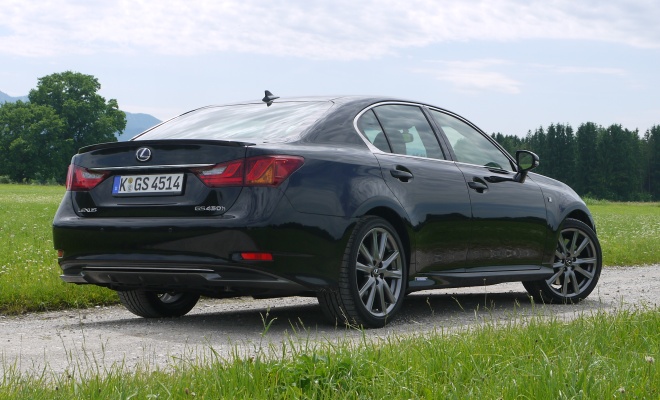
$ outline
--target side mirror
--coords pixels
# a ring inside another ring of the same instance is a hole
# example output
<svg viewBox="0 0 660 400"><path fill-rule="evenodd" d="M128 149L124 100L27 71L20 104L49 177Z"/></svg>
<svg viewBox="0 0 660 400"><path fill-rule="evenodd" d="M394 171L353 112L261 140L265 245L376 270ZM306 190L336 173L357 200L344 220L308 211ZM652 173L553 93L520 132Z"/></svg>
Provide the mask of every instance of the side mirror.
<svg viewBox="0 0 660 400"><path fill-rule="evenodd" d="M526 150L517 150L516 153L516 162L518 171L514 178L515 181L522 183L525 181L528 171L529 171L535 168L539 165L539 157L534 153L530 151Z"/></svg>

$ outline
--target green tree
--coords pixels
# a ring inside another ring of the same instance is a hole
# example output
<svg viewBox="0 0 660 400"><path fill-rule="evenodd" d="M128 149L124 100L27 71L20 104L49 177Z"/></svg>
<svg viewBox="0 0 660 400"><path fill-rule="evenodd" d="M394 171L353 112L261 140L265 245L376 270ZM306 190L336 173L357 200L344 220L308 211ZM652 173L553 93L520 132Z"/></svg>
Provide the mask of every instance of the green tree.
<svg viewBox="0 0 660 400"><path fill-rule="evenodd" d="M500 133L490 135L511 155L512 155L514 158L517 150L526 149L525 144L523 139L517 136L513 135L504 135Z"/></svg>
<svg viewBox="0 0 660 400"><path fill-rule="evenodd" d="M551 157L551 153L547 149L546 145L547 139L546 134L542 125L533 132L529 131L525 139L529 150L535 152L539 157L540 161L539 166L534 172L541 174L547 175L549 170L549 165Z"/></svg>
<svg viewBox="0 0 660 400"><path fill-rule="evenodd" d="M39 78L37 87L30 91L28 98L31 104L51 107L54 111L64 122L64 129L60 131L58 142L60 158L58 162L56 177L59 181L63 181L70 158L81 147L97 143L116 141L115 133L122 133L126 125L126 118L125 113L119 110L117 101L113 98L108 101L97 93L102 86L94 76L70 71L66 71Z"/></svg>
<svg viewBox="0 0 660 400"><path fill-rule="evenodd" d="M642 197L642 171L639 132L625 129L620 125L615 124L602 131L599 137L598 151L599 183L602 189L602 197L607 199L623 201L637 200Z"/></svg>
<svg viewBox="0 0 660 400"><path fill-rule="evenodd" d="M557 140L555 148L557 153L555 160L557 164L555 170L557 179L571 186L575 184L576 178L575 174L576 156L576 145L575 136L573 133L573 128L568 124L556 124L557 135L556 140Z"/></svg>
<svg viewBox="0 0 660 400"><path fill-rule="evenodd" d="M599 131L601 128L591 121L580 125L576 133L576 147L575 170L575 190L580 194L595 197L599 197L599 186L598 182L599 172L598 166L596 159Z"/></svg>
<svg viewBox="0 0 660 400"><path fill-rule="evenodd" d="M17 103L6 103L0 106L0 153L4 156L0 157L0 174L9 176L11 180L18 182L30 180L45 180L53 178L53 173L58 167L58 162L63 158L59 152L60 143L58 141L64 129L64 122L51 107L18 101Z"/></svg>
<svg viewBox="0 0 660 400"><path fill-rule="evenodd" d="M649 194L652 196L654 200L660 200L660 125L655 125L645 133L645 139L647 151L645 184L644 185Z"/></svg>

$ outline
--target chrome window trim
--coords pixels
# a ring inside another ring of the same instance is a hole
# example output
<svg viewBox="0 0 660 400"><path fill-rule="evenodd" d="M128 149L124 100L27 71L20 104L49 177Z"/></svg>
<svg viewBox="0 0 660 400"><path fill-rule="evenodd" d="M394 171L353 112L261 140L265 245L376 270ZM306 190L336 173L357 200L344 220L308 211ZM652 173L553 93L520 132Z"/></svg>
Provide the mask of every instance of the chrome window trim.
<svg viewBox="0 0 660 400"><path fill-rule="evenodd" d="M512 174L516 172L516 171L507 170L490 167L483 165L474 164L465 162L455 161L454 163L458 165L463 165L473 167L477 167L489 170L493 170L497 172L493 172L493 173Z"/></svg>
<svg viewBox="0 0 660 400"><path fill-rule="evenodd" d="M453 162L453 160L443 159L439 159L427 157L414 156L395 153L385 152L379 149L371 143L359 129L357 125L357 122L361 116L365 113L378 106L385 105L406 105L415 106L420 108L429 108L423 104L401 101L386 101L373 104L362 110L353 120L353 127L363 141L371 151L372 153L393 155L423 160L433 160L449 162ZM434 129L430 121L427 121L434 134L435 135ZM441 143L438 144L444 155L444 150Z"/></svg>
<svg viewBox="0 0 660 400"><path fill-rule="evenodd" d="M455 164L454 160L440 159L416 156L393 153L384 152L379 149L376 148L376 151L373 153L379 153L377 154L385 155L401 157L414 159L428 161L433 161L449 163Z"/></svg>
<svg viewBox="0 0 660 400"><path fill-rule="evenodd" d="M373 104L367 107L357 114L353 121L353 127L363 141L373 154L382 154L424 160L442 161L452 163L458 165L458 164L470 166L474 166L486 169L491 168L486 166L462 162L456 160L446 159L439 159L424 157L406 155L382 151L372 144L358 128L357 122L363 114L378 106L385 105L409 105L427 109L427 112L431 110L445 114L457 119L476 130L490 142L511 162L513 170L502 170L509 173L513 173L517 172L516 163L514 159L493 139L482 130L471 122L463 117L457 114L439 107L418 103L402 101L385 101ZM432 122L437 125L437 120ZM453 148L449 149L453 152ZM437 129L432 126L432 129Z"/></svg>

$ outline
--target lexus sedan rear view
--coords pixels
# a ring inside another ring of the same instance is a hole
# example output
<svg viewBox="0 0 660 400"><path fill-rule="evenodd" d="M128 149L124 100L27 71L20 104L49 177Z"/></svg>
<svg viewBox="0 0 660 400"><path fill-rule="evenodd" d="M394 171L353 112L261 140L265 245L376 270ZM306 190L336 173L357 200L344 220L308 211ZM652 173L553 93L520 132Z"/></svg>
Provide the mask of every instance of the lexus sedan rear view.
<svg viewBox="0 0 660 400"><path fill-rule="evenodd" d="M53 222L54 243L65 282L99 285L117 291L122 304L133 313L146 318L182 316L192 309L201 295L218 298L241 296L268 297L314 295L331 322L368 327L382 327L396 315L407 293L422 290L521 281L532 297L545 302L574 302L586 298L597 284L603 259L593 220L583 200L567 185L530 171L540 163L536 154L520 149L513 158L475 125L460 116L433 105L387 97L344 96L279 99L268 92L262 101L205 107L180 115L127 141L83 147L71 160L65 194Z"/></svg>

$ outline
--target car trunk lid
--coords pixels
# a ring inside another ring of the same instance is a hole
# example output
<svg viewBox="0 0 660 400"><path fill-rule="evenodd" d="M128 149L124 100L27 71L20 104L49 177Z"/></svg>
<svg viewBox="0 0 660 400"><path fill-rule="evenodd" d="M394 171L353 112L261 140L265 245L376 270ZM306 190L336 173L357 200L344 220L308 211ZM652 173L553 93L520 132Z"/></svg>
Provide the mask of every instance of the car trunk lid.
<svg viewBox="0 0 660 400"><path fill-rule="evenodd" d="M242 189L240 182L219 187L208 187L199 177L204 171L211 170L219 164L245 159L246 150L252 143L233 141L203 140L155 140L108 143L84 147L73 157L68 186L72 192L72 200L77 214L86 217L156 217L221 215L232 206Z"/></svg>

